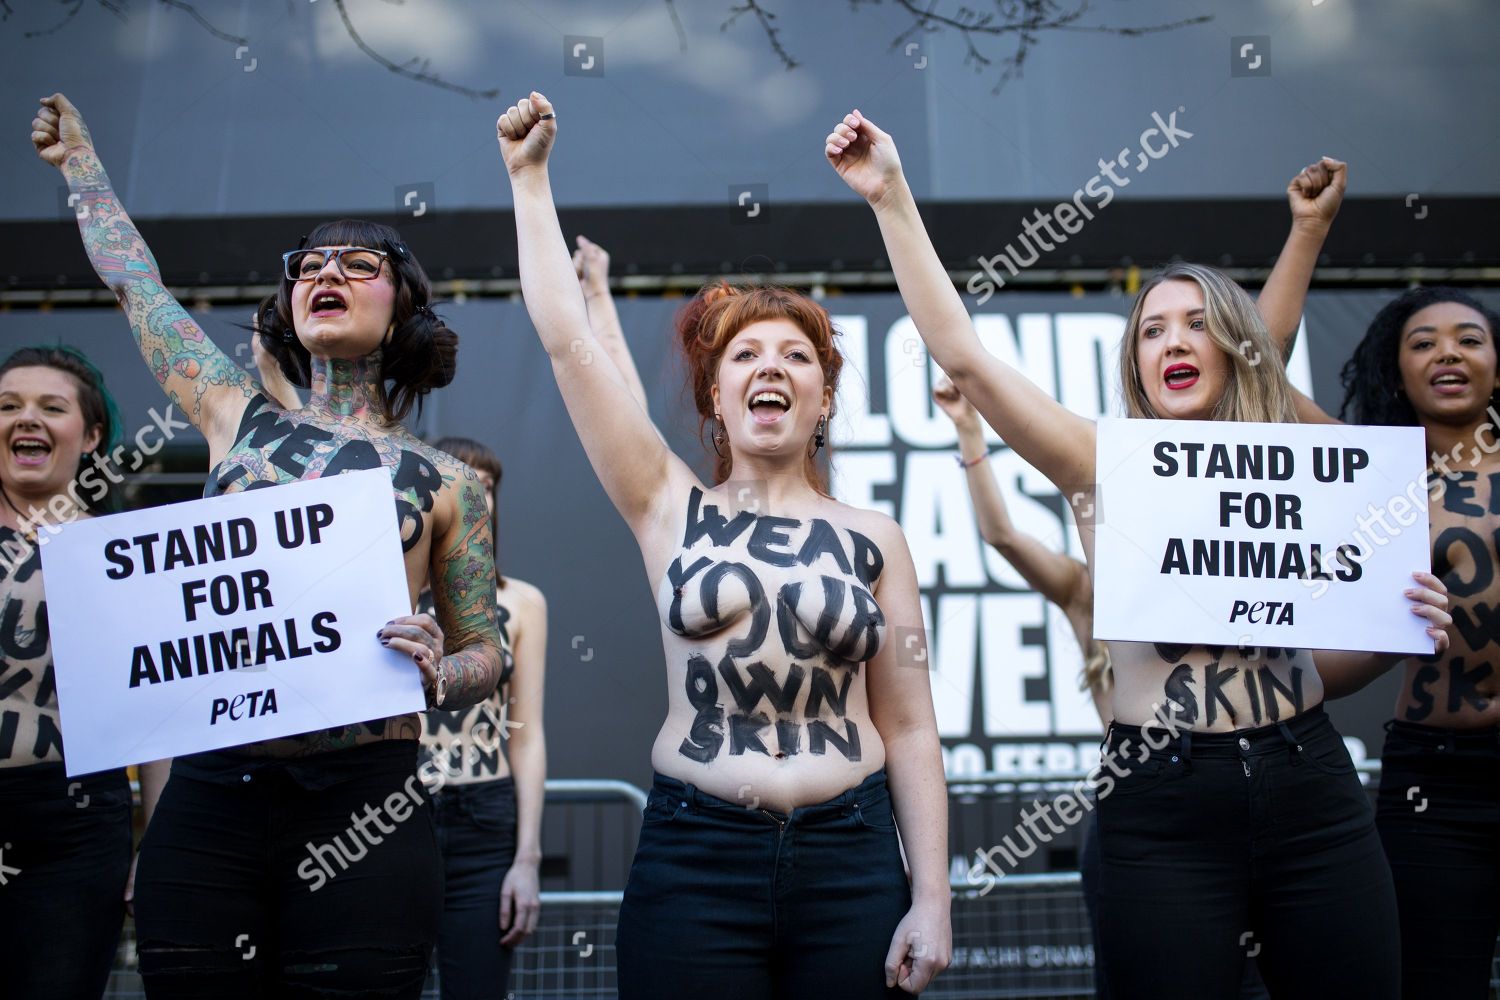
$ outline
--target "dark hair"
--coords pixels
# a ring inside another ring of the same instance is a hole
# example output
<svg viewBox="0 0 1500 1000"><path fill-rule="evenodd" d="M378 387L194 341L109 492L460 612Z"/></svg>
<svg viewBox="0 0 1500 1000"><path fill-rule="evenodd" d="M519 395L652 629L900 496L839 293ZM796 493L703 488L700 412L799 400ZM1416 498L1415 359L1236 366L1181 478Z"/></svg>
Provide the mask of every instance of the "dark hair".
<svg viewBox="0 0 1500 1000"><path fill-rule="evenodd" d="M700 439L714 413L711 390L717 376L720 361L731 340L745 327L763 320L788 320L810 339L827 386L836 396L843 360L834 338L838 335L826 310L811 298L792 289L778 286L735 286L721 281L704 286L679 312L676 321L679 343L688 364L689 389L698 414ZM804 464L804 477L820 494L828 495L823 473L815 458L810 453ZM715 445L715 484L727 481L732 471L730 456Z"/></svg>
<svg viewBox="0 0 1500 1000"><path fill-rule="evenodd" d="M99 444L94 452L82 455L73 480L76 484L94 454L110 455L120 432L120 418L113 399L105 386L103 375L82 352L70 347L58 345L24 347L14 352L0 364L0 376L16 368L29 367L49 367L71 376L76 387L80 406L87 430L98 428L100 433ZM112 480L95 472L96 483L89 490L102 486L102 492L95 491L95 495L85 497L80 490L70 490L70 494L89 513L109 513L118 510L118 500L112 488Z"/></svg>
<svg viewBox="0 0 1500 1000"><path fill-rule="evenodd" d="M498 497L503 471L499 458L489 447L473 439L457 436L445 436L433 442L431 447L446 453L477 471L488 472L494 480L493 495L495 502L495 512L491 517L493 547L496 557L497 583L503 589L505 582L498 569L499 556L498 519Z"/></svg>
<svg viewBox="0 0 1500 1000"><path fill-rule="evenodd" d="M1412 315L1432 305L1451 302L1472 309L1483 317L1493 339L1500 328L1500 317L1466 292L1455 288L1438 286L1410 289L1385 305L1372 320L1363 338L1341 370L1340 377L1345 393L1339 416L1359 424L1418 426L1420 421L1404 390L1398 359L1402 331Z"/></svg>
<svg viewBox="0 0 1500 1000"><path fill-rule="evenodd" d="M384 417L394 423L403 420L415 405L420 415L423 398L431 389L444 387L452 381L456 368L457 337L431 309L431 285L424 271L395 229L382 224L353 220L322 223L300 242L298 247L357 246L386 252L395 289L392 331L382 345L379 394ZM291 303L293 283L282 273L277 292L262 302L257 313L262 342L290 381L304 388L310 385L310 353L295 335Z"/></svg>

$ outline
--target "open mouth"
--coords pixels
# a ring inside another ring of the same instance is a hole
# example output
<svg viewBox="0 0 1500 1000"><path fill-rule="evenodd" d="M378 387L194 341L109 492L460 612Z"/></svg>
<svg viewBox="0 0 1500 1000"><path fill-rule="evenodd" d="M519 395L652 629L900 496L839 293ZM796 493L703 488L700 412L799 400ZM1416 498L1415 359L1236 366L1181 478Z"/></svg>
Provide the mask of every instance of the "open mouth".
<svg viewBox="0 0 1500 1000"><path fill-rule="evenodd" d="M1182 390L1190 387L1198 381L1200 374L1196 367L1185 364L1176 364L1167 368L1164 374L1164 381L1168 389L1175 390Z"/></svg>
<svg viewBox="0 0 1500 1000"><path fill-rule="evenodd" d="M312 293L309 303L309 314L314 317L329 317L342 315L347 312L347 304L341 294L333 291L323 290Z"/></svg>
<svg viewBox="0 0 1500 1000"><path fill-rule="evenodd" d="M50 444L43 439L32 437L18 437L12 441L11 452L17 464L24 466L40 466L46 464L52 451Z"/></svg>
<svg viewBox="0 0 1500 1000"><path fill-rule="evenodd" d="M1466 391L1469 386L1469 379L1463 372L1453 370L1439 371L1429 382L1432 387L1439 395L1458 395Z"/></svg>
<svg viewBox="0 0 1500 1000"><path fill-rule="evenodd" d="M753 394L750 399L749 408L758 423L768 424L776 422L790 409L790 398L779 390L762 390Z"/></svg>

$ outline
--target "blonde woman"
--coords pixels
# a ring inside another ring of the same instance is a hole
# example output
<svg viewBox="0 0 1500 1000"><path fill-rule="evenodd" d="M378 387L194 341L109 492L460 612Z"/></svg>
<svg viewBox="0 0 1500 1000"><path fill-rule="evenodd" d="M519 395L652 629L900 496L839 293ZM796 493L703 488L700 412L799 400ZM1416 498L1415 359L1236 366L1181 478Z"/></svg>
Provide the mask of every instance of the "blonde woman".
<svg viewBox="0 0 1500 1000"><path fill-rule="evenodd" d="M1369 805L1342 740L1324 713L1317 664L1340 658L1390 660L1369 654L1116 642L1109 645L1116 681L1108 745L1141 747L1141 730L1168 705L1177 737L1120 776L1098 806L1102 854L1101 943L1112 987L1119 996L1200 1000L1236 996L1245 954L1255 951L1273 998L1397 998L1399 950L1394 892ZM927 237L891 137L855 111L826 138L825 154L840 176L873 207L904 301L934 359L1012 447L1085 510L1095 501L1095 424L1072 413L984 349L956 290ZM1144 284L1127 321L1119 365L1126 408L1132 418L1295 422L1294 394L1270 335L1247 294L1220 272L1197 264L1173 264ZM1446 595L1438 579L1421 571L1406 594L1440 650L1446 645ZM1092 563L1094 532L1087 519L1079 526L1086 556Z"/></svg>

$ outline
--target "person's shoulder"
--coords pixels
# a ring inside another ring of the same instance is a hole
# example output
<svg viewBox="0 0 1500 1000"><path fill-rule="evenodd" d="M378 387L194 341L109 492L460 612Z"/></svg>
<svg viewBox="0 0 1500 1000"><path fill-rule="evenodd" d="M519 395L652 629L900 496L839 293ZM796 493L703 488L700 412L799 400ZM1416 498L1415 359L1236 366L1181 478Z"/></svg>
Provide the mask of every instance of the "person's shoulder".
<svg viewBox="0 0 1500 1000"><path fill-rule="evenodd" d="M904 541L904 536L898 522L890 516L874 509L858 507L832 499L827 508L831 516L827 518L838 526L863 535L881 546Z"/></svg>
<svg viewBox="0 0 1500 1000"><path fill-rule="evenodd" d="M535 585L512 576L504 576L505 583L497 591L497 600L515 613L519 613L523 609L545 614L547 601L543 592Z"/></svg>

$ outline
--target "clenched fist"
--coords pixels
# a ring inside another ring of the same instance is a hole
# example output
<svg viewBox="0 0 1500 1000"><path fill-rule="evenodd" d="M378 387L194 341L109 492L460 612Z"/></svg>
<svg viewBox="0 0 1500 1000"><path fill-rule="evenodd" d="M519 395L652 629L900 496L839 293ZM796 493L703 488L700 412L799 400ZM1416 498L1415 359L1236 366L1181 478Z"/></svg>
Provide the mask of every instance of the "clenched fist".
<svg viewBox="0 0 1500 1000"><path fill-rule="evenodd" d="M1347 178L1347 164L1326 156L1304 169L1288 183L1287 193L1295 224L1310 224L1326 228L1331 224L1339 209L1345 190Z"/></svg>
<svg viewBox="0 0 1500 1000"><path fill-rule="evenodd" d="M58 93L41 100L39 109L32 123L31 139L41 159L61 169L69 152L78 149L92 149L92 140L78 110L64 95Z"/></svg>
<svg viewBox="0 0 1500 1000"><path fill-rule="evenodd" d="M497 119L497 137L502 157L510 175L514 177L526 170L544 168L556 134L553 106L543 94L533 91L528 98L522 99Z"/></svg>
<svg viewBox="0 0 1500 1000"><path fill-rule="evenodd" d="M902 183L902 169L893 139L856 109L839 122L825 140L825 156L843 180L858 194L873 206L878 206L888 193Z"/></svg>

